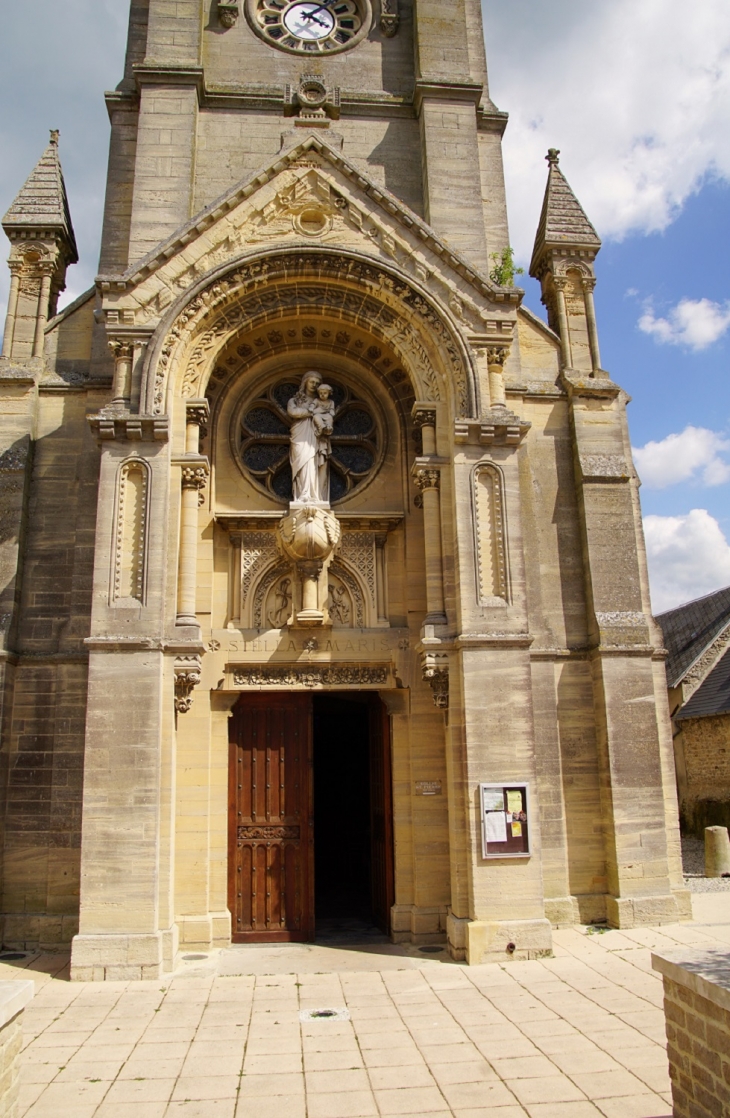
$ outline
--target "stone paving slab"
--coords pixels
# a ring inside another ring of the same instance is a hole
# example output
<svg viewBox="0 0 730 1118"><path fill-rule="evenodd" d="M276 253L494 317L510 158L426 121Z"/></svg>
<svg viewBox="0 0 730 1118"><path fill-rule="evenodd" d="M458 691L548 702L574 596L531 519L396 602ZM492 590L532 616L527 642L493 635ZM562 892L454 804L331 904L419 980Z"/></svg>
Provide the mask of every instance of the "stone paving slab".
<svg viewBox="0 0 730 1118"><path fill-rule="evenodd" d="M694 896L694 922L634 931L556 931L554 959L468 968L439 955L385 945L358 950L304 945L236 948L190 963L162 982L71 984L63 956L38 955L14 965L0 963L0 979L33 978L37 995L25 1013L20 1118L380 1118L672 1118L660 979L651 969L650 950L689 947L730 949L730 897L723 893ZM337 1017L302 1020L303 1010L337 1009Z"/></svg>

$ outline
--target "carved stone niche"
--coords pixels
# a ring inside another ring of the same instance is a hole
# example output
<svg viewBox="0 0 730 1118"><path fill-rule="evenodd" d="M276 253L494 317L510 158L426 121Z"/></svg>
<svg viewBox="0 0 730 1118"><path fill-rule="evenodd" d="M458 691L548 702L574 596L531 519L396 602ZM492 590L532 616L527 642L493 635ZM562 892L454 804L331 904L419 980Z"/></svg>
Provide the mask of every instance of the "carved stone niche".
<svg viewBox="0 0 730 1118"><path fill-rule="evenodd" d="M276 531L277 544L281 553L293 562L296 575L293 586L294 602L293 613L294 623L300 627L321 626L327 623L328 569L340 540L341 530L338 520L330 511L321 507L305 506L292 511L278 523Z"/></svg>
<svg viewBox="0 0 730 1118"><path fill-rule="evenodd" d="M217 12L219 21L222 27L229 29L233 27L237 21L240 13L239 4L234 0L218 0Z"/></svg>

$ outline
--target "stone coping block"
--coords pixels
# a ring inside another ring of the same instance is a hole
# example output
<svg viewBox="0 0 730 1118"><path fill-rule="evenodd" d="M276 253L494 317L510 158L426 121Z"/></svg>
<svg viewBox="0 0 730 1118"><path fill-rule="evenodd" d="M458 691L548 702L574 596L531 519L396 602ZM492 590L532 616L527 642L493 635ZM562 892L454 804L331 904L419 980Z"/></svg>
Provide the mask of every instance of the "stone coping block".
<svg viewBox="0 0 730 1118"><path fill-rule="evenodd" d="M8 981L0 981L0 1028L2 1028L27 1006L34 995L34 982L30 980L12 980Z"/></svg>
<svg viewBox="0 0 730 1118"><path fill-rule="evenodd" d="M652 953L652 967L668 979L687 988L730 1013L730 951L726 952L715 950L701 951L679 950L660 954Z"/></svg>

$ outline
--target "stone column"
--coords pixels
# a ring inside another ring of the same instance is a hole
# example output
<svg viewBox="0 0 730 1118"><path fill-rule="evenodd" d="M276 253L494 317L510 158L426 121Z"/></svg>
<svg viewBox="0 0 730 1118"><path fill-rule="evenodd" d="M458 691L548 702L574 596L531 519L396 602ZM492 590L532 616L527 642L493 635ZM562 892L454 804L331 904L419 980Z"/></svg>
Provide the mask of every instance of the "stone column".
<svg viewBox="0 0 730 1118"><path fill-rule="evenodd" d="M2 357L10 358L12 353L12 347L19 292L21 265L16 261L10 264L11 277L4 334L2 352Z"/></svg>
<svg viewBox="0 0 730 1118"><path fill-rule="evenodd" d="M206 486L209 474L208 461L199 455L199 442L209 414L207 400L188 402L186 409L186 428L185 457L181 463L181 479L182 489L176 625L197 625L196 604L197 569L197 544L199 495Z"/></svg>
<svg viewBox="0 0 730 1118"><path fill-rule="evenodd" d="M436 455L436 412L433 407L416 403L411 413L415 426L421 428L422 440L422 455L416 459L412 471L415 483L420 491L424 516L424 530L427 602L427 624L446 624L444 605L441 521L440 510L440 488L441 476Z"/></svg>
<svg viewBox="0 0 730 1118"><path fill-rule="evenodd" d="M506 408L506 397L503 373L503 368L508 352L504 347L490 347L487 351L487 357L491 406Z"/></svg>
<svg viewBox="0 0 730 1118"><path fill-rule="evenodd" d="M44 350L44 333L48 318L52 275L53 269L51 265L44 265L42 271L40 292L39 296L33 350L33 357L42 357Z"/></svg>
<svg viewBox="0 0 730 1118"><path fill-rule="evenodd" d="M229 603L229 622L235 626L241 624L242 569L242 531L230 531L231 555L231 579Z"/></svg>
<svg viewBox="0 0 730 1118"><path fill-rule="evenodd" d="M109 347L114 357L115 367L113 385L113 394L111 403L113 407L129 408L131 395L131 375L132 369L133 347L129 341L118 339L110 339Z"/></svg>
<svg viewBox="0 0 730 1118"><path fill-rule="evenodd" d="M446 619L444 607L442 550L440 504L440 470L417 464L414 473L415 483L421 492L423 505L426 569L427 615L426 624L446 624Z"/></svg>
<svg viewBox="0 0 730 1118"><path fill-rule="evenodd" d="M593 374L595 375L601 371L601 362L593 291L596 283L595 278L584 278L582 282L585 303L586 315Z"/></svg>
<svg viewBox="0 0 730 1118"><path fill-rule="evenodd" d="M572 368L572 358L565 293L567 282L566 277L554 277L553 281L556 293L557 310L561 347L561 355L564 368Z"/></svg>

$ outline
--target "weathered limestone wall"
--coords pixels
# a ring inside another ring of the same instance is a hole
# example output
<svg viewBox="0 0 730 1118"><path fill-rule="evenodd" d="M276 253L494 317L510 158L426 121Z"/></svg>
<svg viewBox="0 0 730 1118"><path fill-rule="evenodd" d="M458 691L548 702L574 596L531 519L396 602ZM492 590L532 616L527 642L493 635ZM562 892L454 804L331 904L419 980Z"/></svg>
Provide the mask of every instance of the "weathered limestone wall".
<svg viewBox="0 0 730 1118"><path fill-rule="evenodd" d="M27 520L23 529L22 582L11 652L14 686L6 718L2 755L5 795L3 842L3 942L28 947L68 943L77 929L78 917L81 813L87 662L84 638L88 634L98 460L84 416L90 398L85 392L41 389L33 404L34 451L28 479Z"/></svg>

